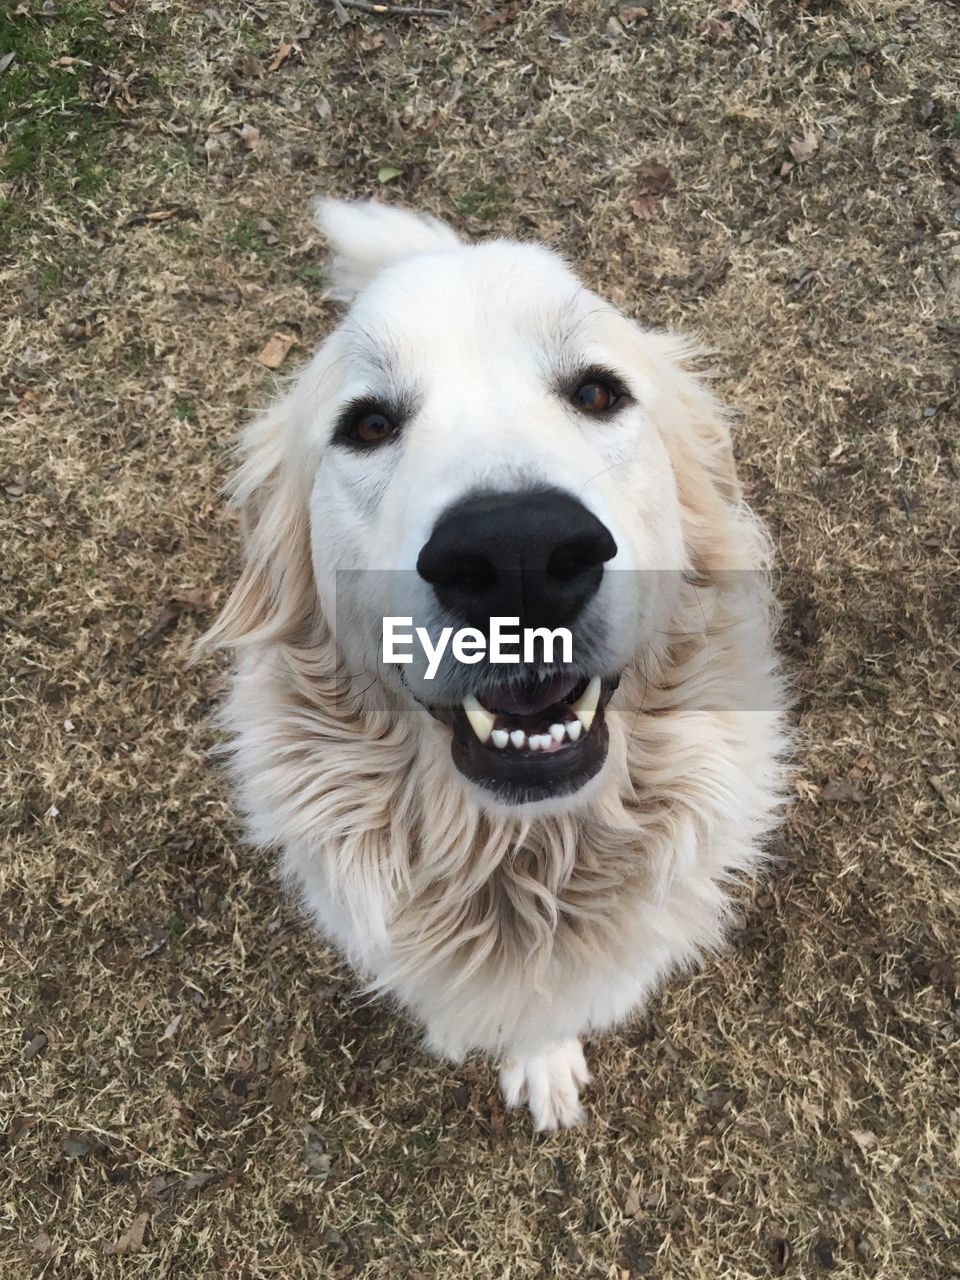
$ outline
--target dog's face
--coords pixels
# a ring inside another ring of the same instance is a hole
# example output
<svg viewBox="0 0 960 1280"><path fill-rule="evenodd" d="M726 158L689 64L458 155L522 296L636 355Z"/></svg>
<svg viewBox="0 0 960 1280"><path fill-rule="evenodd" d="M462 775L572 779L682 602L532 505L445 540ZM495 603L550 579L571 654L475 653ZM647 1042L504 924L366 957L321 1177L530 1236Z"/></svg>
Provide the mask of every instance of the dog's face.
<svg viewBox="0 0 960 1280"><path fill-rule="evenodd" d="M657 386L633 350L643 337L579 282L556 256L541 247L493 242L402 259L375 274L305 376L317 380L309 510L313 564L319 598L351 670L374 671L414 715L430 713L423 731L450 735L453 762L463 777L502 804L573 798L604 766L608 742L604 712L622 673L663 624L684 555L679 503L669 456L649 414ZM491 624L518 638L499 647L519 661L491 662ZM392 626L401 662L384 662L384 618L408 620ZM569 649L534 636L524 654L525 630L568 631ZM469 631L457 650L453 636L466 627ZM446 627L449 638L441 655L436 648Z"/></svg>
<svg viewBox="0 0 960 1280"><path fill-rule="evenodd" d="M718 513L735 489L727 430L712 398L677 365L678 343L641 330L581 284L558 257L542 247L497 241L466 247L444 224L385 206L324 203L319 218L334 250L334 280L351 305L282 406L250 429L237 491L253 512L247 571L217 627L230 640L280 638L294 619L322 618L334 635L346 671L383 691L392 710L436 746L443 742L452 773L487 806L541 805L554 812L583 802L604 775L620 679L663 650L684 572L699 565L724 524Z"/></svg>

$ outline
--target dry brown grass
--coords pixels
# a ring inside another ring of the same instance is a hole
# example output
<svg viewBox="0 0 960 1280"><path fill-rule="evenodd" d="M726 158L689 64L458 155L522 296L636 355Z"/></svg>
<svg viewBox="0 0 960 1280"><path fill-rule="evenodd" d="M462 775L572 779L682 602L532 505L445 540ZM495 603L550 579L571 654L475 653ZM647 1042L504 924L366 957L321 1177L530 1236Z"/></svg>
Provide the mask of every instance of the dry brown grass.
<svg viewBox="0 0 960 1280"><path fill-rule="evenodd" d="M769 1276L944 1280L960 1272L957 950L958 794L957 550L960 149L958 9L944 0L775 0L713 8L696 0L647 0L648 15L582 1L462 5L457 23L355 17L341 30L326 6L132 5L104 7L98 64L77 70L80 99L106 103L95 147L67 127L55 145L60 172L8 179L2 415L4 692L2 1097L5 1116L3 1277L641 1277L682 1280ZM644 320L692 331L716 346L723 392L742 412L738 451L754 499L777 534L802 736L795 795L775 875L747 898L730 953L699 976L670 984L644 1024L590 1048L596 1075L588 1130L542 1140L500 1109L489 1068L439 1066L419 1050L414 1027L354 997L350 978L284 902L267 859L242 846L209 746L218 670L187 667L188 650L236 571L235 533L221 518L226 445L269 379L254 357L275 330L296 335L304 356L330 323L305 205L315 189L369 196L386 164L403 170L383 194L446 215L470 232L539 235L577 261L586 279ZM635 208L654 159L670 168L677 189ZM817 134L817 153L784 174L791 139ZM124 107L100 64L127 77ZM69 15L54 37L70 53Z"/></svg>

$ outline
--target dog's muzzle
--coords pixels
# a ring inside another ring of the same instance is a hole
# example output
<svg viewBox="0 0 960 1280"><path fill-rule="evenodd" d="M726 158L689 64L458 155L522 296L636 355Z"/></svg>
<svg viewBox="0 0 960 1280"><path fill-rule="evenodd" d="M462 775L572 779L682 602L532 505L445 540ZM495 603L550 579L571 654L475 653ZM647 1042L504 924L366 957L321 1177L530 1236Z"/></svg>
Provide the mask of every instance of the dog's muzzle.
<svg viewBox="0 0 960 1280"><path fill-rule="evenodd" d="M472 494L442 514L418 557L417 572L430 586L445 616L489 634L491 618L515 618L521 628L572 629L601 586L605 563L616 555L617 546L607 527L577 499L559 490ZM461 774L513 804L572 794L594 776L604 764L608 743L604 709L620 677L584 674L585 654L565 668L552 664L550 671L486 667L476 678L474 688L457 707L430 705L431 714L452 728L451 756Z"/></svg>

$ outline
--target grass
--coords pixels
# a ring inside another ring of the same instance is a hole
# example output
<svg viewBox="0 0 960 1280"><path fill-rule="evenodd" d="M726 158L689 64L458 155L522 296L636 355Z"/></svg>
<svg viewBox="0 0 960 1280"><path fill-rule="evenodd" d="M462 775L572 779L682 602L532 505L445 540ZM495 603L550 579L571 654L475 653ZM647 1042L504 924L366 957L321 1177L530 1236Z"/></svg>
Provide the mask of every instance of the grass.
<svg viewBox="0 0 960 1280"><path fill-rule="evenodd" d="M584 1L462 6L456 23L295 11L277 0L213 21L203 6L61 3L49 18L36 1L0 16L1 47L18 55L0 80L2 271L0 345L0 498L4 504L0 909L4 933L0 1036L6 1146L0 1154L0 1275L406 1280L422 1277L733 1280L757 1277L940 1280L957 1275L957 847L957 385L954 322L958 28L951 4L816 0L731 6L716 29L696 0L649 6L610 29L610 10ZM542 1140L501 1107L488 1063L436 1064L393 1010L356 998L352 976L314 938L272 874L272 857L247 848L211 747L220 667L189 665L190 648L237 575L237 541L221 496L233 434L275 382L255 358L275 331L299 336L281 375L312 351L335 319L306 205L317 188L425 206L470 233L539 237L563 251L590 284L644 322L685 330L714 346L719 390L738 411L737 449L751 499L773 531L800 730L794 800L765 882L744 890L729 952L664 989L643 1020L590 1047L589 1128ZM677 183L639 218L635 207L645 164L665 164ZM783 173L791 139L818 134L817 155ZM274 51L295 39L299 52L268 74ZM110 1253L145 1214L142 1242ZM145 212L174 209L184 217L149 223ZM378 184L387 157L404 173ZM828 799L846 781L859 799ZM260 131L253 155L240 125Z"/></svg>
<svg viewBox="0 0 960 1280"><path fill-rule="evenodd" d="M103 135L122 118L116 103L105 90L102 77L117 61L118 48L104 32L102 5L91 3L73 3L56 10L53 19L5 10L0 16L0 48L15 58L0 82L0 119L3 123L3 172L6 179L22 179L28 191L47 190L55 199L81 201L99 193L111 173L102 156ZM70 65L58 65L71 58Z"/></svg>
<svg viewBox="0 0 960 1280"><path fill-rule="evenodd" d="M500 216L507 201L507 194L502 185L465 191L456 197L456 209L463 215L488 223Z"/></svg>
<svg viewBox="0 0 960 1280"><path fill-rule="evenodd" d="M193 423L197 423L197 408L195 404L189 400L185 399L181 399L177 403L175 407L176 416L183 421Z"/></svg>
<svg viewBox="0 0 960 1280"><path fill-rule="evenodd" d="M259 263L267 263L276 256L276 247L270 244L264 234L257 228L262 219L251 216L244 216L231 227L225 238L226 245L236 253L253 257Z"/></svg>

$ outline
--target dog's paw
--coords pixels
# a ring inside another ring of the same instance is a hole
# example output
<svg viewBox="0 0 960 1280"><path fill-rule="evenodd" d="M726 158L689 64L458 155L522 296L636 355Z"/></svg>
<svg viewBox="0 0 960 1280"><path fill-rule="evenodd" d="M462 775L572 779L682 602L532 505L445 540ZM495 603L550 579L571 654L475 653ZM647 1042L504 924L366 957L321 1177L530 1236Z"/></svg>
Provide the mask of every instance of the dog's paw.
<svg viewBox="0 0 960 1280"><path fill-rule="evenodd" d="M573 1127L583 1122L584 1114L579 1099L579 1089L590 1083L591 1078L579 1040L571 1039L544 1053L507 1061L500 1070L500 1083L506 1105L511 1108L519 1106L526 1099L537 1131L549 1131L561 1127Z"/></svg>

